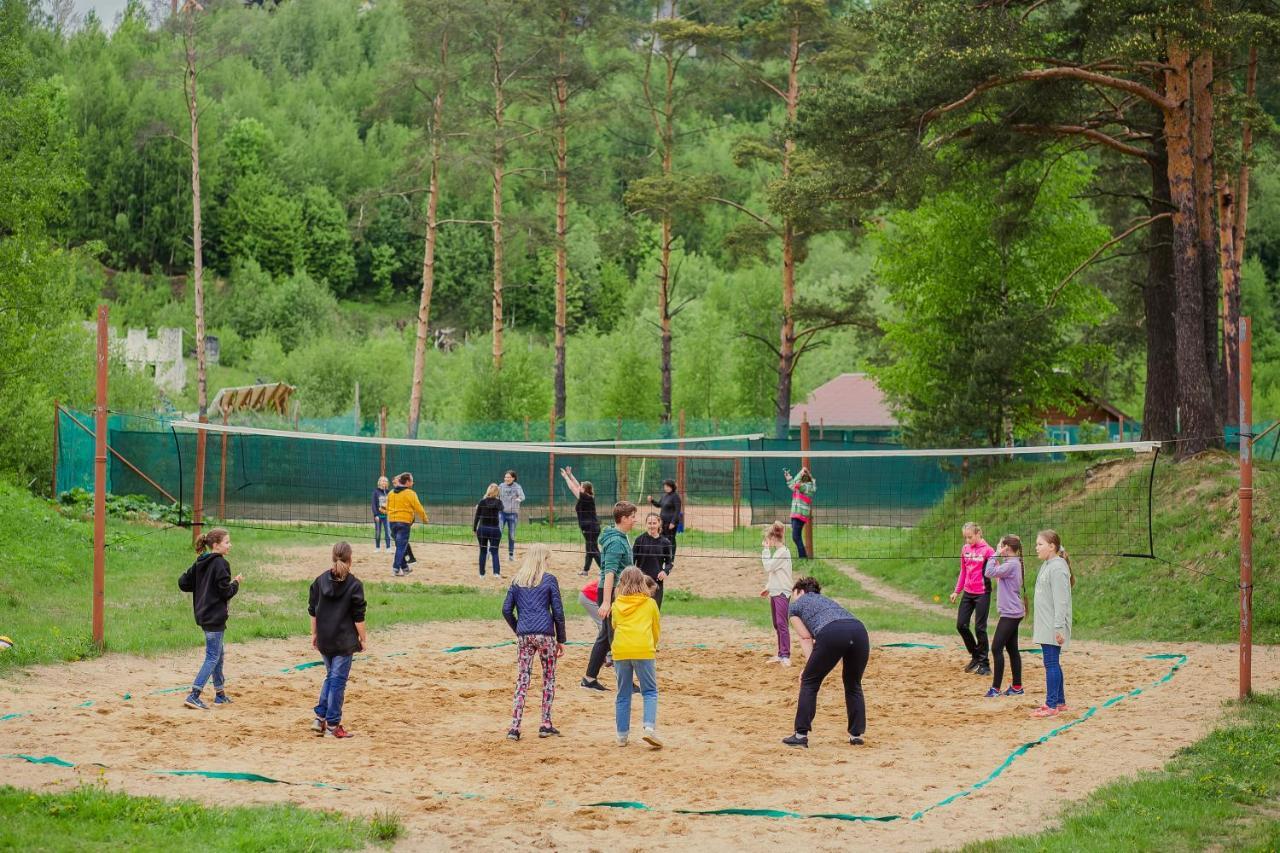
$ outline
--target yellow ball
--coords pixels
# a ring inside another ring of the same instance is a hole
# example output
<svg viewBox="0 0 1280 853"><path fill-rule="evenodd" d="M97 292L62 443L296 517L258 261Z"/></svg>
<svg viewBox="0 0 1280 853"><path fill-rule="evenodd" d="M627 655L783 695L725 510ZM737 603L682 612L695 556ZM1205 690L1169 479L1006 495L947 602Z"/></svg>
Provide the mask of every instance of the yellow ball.
<svg viewBox="0 0 1280 853"><path fill-rule="evenodd" d="M6 636L0 635L0 651L6 650L14 646L14 641L10 638Z"/></svg>

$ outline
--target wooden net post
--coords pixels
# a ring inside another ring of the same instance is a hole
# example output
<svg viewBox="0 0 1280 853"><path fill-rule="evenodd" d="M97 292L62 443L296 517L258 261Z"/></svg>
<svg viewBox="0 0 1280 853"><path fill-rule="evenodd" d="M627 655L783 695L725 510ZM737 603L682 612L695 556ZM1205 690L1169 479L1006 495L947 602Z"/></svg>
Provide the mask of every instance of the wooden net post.
<svg viewBox="0 0 1280 853"><path fill-rule="evenodd" d="M100 305L98 313L97 331L98 335L95 418L94 487L94 538L92 600L92 640L99 650L104 649L105 561L105 524L106 514L105 503L107 487L108 373L109 358L108 347L108 306Z"/></svg>
<svg viewBox="0 0 1280 853"><path fill-rule="evenodd" d="M555 522L554 507L556 457L554 451L548 454L548 525L553 527ZM556 435L556 417L554 407L549 414L549 441L554 446Z"/></svg>
<svg viewBox="0 0 1280 853"><path fill-rule="evenodd" d="M220 437L220 447L219 492L219 506L218 519L226 519L225 497L226 493L226 476L228 441L228 434L224 431ZM222 422L224 426L228 423L228 413L225 407L222 411Z"/></svg>
<svg viewBox="0 0 1280 853"><path fill-rule="evenodd" d="M681 498L682 502L686 499L686 459L681 455L677 460L676 476L677 490ZM682 408L679 413L678 426L678 438L684 439L686 432L685 412ZM684 442L682 440L678 445L681 451L684 449Z"/></svg>
<svg viewBox="0 0 1280 853"><path fill-rule="evenodd" d="M52 499L56 500L58 495L57 488L57 471L59 451L60 431L60 406L59 401L55 398L54 403L53 438L53 449L51 479L51 490L50 495Z"/></svg>
<svg viewBox="0 0 1280 853"><path fill-rule="evenodd" d="M733 461L733 509L732 513L733 521L733 525L735 529L741 526L741 458L735 457Z"/></svg>

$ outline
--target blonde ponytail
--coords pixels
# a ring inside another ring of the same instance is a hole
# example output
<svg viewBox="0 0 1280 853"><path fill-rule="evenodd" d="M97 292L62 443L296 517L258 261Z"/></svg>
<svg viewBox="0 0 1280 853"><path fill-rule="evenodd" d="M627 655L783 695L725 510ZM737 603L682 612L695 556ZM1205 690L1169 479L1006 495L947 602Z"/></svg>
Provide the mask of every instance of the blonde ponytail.
<svg viewBox="0 0 1280 853"><path fill-rule="evenodd" d="M334 545L331 552L332 562L332 573L338 581L344 581L350 573L352 558L352 549L349 543L342 541Z"/></svg>

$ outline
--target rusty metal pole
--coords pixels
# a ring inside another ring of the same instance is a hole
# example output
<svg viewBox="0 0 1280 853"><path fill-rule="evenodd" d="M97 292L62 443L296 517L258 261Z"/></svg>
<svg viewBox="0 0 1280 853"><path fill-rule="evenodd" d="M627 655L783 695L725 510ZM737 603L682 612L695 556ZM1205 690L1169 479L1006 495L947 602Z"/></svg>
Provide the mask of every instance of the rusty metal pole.
<svg viewBox="0 0 1280 853"><path fill-rule="evenodd" d="M1239 698L1244 699L1251 695L1253 565L1252 538L1253 504L1252 403L1252 354L1251 319L1242 316L1239 321L1239 349L1240 481L1239 494L1240 516L1240 568L1239 599L1240 621L1239 656Z"/></svg>
<svg viewBox="0 0 1280 853"><path fill-rule="evenodd" d="M555 454L553 450L549 455L548 470L548 527L554 527L555 464ZM556 434L556 417L554 407L549 414L549 441L554 446Z"/></svg>
<svg viewBox="0 0 1280 853"><path fill-rule="evenodd" d="M57 474L60 434L60 406L59 401L55 398L54 403L53 438L53 450L51 480L51 498L56 500L58 495L57 486Z"/></svg>
<svg viewBox="0 0 1280 853"><path fill-rule="evenodd" d="M105 581L105 502L107 487L107 447L108 367L109 363L108 342L108 307L102 304L98 309L97 328L98 333L95 422L94 481L94 539L92 593L92 641L100 652L105 646L104 625Z"/></svg>
<svg viewBox="0 0 1280 853"><path fill-rule="evenodd" d="M681 499L682 505L686 498L686 459L681 455L677 460L676 475L677 491ZM685 437L686 431L685 411L682 408L679 412L678 425L678 436L681 440ZM684 450L684 442L680 441L678 446L680 450Z"/></svg>
<svg viewBox="0 0 1280 853"><path fill-rule="evenodd" d="M380 408L379 419L379 425L380 437L385 439L387 434L387 425L388 411L386 405ZM380 477L386 477L387 464L386 460L387 454L387 448L385 443L380 443Z"/></svg>
<svg viewBox="0 0 1280 853"><path fill-rule="evenodd" d="M224 431L220 437L220 447L219 492L219 504L218 519L226 519L225 498L228 434ZM222 409L222 422L224 426L228 424L228 410Z"/></svg>
<svg viewBox="0 0 1280 853"><path fill-rule="evenodd" d="M525 442L529 442L531 438L530 431L530 419L527 415L524 418L524 438Z"/></svg>
<svg viewBox="0 0 1280 853"><path fill-rule="evenodd" d="M733 525L735 529L741 526L741 458L735 457L733 461Z"/></svg>
<svg viewBox="0 0 1280 853"><path fill-rule="evenodd" d="M808 453L810 449L810 427L806 414L802 420L800 433L802 457L802 466L807 469L813 474ZM806 551L810 559L815 558L813 539L813 529L816 522L816 509L811 505L811 509L809 521L804 528L804 538Z"/></svg>
<svg viewBox="0 0 1280 853"><path fill-rule="evenodd" d="M628 472L629 462L627 456L620 456L618 459L618 467L617 469L619 500L628 500L627 496L629 489L629 481Z"/></svg>
<svg viewBox="0 0 1280 853"><path fill-rule="evenodd" d="M207 429L198 429L196 435L196 448L195 471L193 493L193 543L198 540L202 532L202 526L204 507L204 497L205 475L207 444ZM207 414L200 414L199 423L208 424Z"/></svg>

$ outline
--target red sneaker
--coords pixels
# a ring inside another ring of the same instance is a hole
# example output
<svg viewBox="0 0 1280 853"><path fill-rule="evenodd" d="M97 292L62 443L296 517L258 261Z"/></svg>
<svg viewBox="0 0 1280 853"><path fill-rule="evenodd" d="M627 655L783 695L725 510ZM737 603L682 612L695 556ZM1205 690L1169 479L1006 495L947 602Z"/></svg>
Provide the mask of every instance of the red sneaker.
<svg viewBox="0 0 1280 853"><path fill-rule="evenodd" d="M355 737L354 733L349 732L340 724L333 726L327 726L324 733L324 737L329 737L341 739Z"/></svg>

